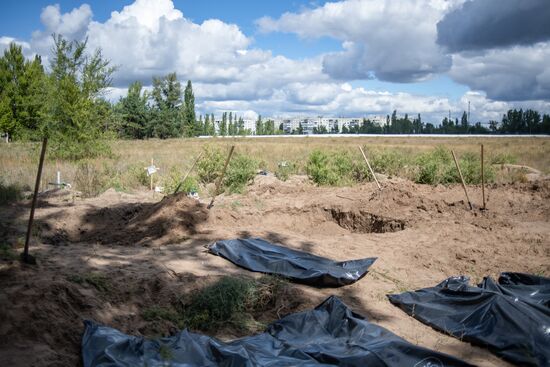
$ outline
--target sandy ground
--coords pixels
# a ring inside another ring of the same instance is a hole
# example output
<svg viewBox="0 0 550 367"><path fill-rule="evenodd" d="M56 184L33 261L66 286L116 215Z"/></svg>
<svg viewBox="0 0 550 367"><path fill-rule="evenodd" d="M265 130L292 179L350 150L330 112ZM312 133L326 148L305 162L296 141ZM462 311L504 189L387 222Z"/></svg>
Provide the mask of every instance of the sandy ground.
<svg viewBox="0 0 550 367"><path fill-rule="evenodd" d="M432 286L449 276L464 274L479 282L484 275L496 276L504 270L550 275L550 181L505 185L490 185L487 189L487 210L481 210L481 188L472 186L468 188L475 210L468 210L461 187L417 185L401 179L385 180L380 192L373 183L350 188L321 188L310 185L304 177L292 177L287 183L270 176L258 176L245 195L220 196L211 210L202 202L179 195L163 199L146 192L131 194L108 191L97 198L82 200L62 191L40 197L32 254L39 260L36 266L23 265L18 261L0 260L0 361L9 366L68 366L80 364L80 343L84 319L89 318L133 334L150 336L169 335L175 327L168 322L145 322L141 313L147 306L168 304L225 275L257 276L205 251L205 246L214 240L239 237L258 236L299 249L337 260L379 257L367 276L353 285L335 289L319 289L295 284L289 306L265 313L266 322L289 312L313 307L331 294L338 295L354 310L415 344L448 353L480 366L508 366L504 362L487 351L442 334L411 318L387 301L386 294ZM28 203L1 208L0 236L14 242L24 234ZM110 280L104 291L74 281L75 275L102 273ZM213 334L224 339L242 336L228 329Z"/></svg>

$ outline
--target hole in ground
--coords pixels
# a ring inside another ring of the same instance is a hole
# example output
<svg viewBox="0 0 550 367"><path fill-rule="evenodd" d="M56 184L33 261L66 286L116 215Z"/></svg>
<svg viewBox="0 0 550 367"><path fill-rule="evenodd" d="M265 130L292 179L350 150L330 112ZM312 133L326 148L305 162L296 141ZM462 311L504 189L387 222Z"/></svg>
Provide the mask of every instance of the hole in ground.
<svg viewBox="0 0 550 367"><path fill-rule="evenodd" d="M333 208L328 210L332 218L339 226L352 232L365 233L376 233L397 232L405 229L405 221L393 218L385 217L362 211L349 211Z"/></svg>

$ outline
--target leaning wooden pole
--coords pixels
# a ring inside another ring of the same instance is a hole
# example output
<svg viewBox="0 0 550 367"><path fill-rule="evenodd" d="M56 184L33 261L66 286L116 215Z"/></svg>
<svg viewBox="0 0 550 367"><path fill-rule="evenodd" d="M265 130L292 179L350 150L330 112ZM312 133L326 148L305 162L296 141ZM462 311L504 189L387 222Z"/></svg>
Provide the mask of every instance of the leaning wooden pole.
<svg viewBox="0 0 550 367"><path fill-rule="evenodd" d="M207 208L209 209L212 208L216 197L217 196L224 176L229 163L233 153L235 146L231 146L230 151L224 165L223 169L217 182L215 188L214 195L212 198L210 203Z"/></svg>
<svg viewBox="0 0 550 367"><path fill-rule="evenodd" d="M372 168L361 146L359 146L359 150L360 150L367 165L369 169L369 170L373 177L379 189L381 189L381 185L380 185Z"/></svg>
<svg viewBox="0 0 550 367"><path fill-rule="evenodd" d="M484 169L484 147L482 143L481 146L481 174L482 190L483 210L486 210L485 188Z"/></svg>
<svg viewBox="0 0 550 367"><path fill-rule="evenodd" d="M191 167L187 172L174 191L174 194L176 194L179 190L189 175L193 170L196 165L200 159L203 153L201 152L196 159Z"/></svg>
<svg viewBox="0 0 550 367"><path fill-rule="evenodd" d="M453 150L451 150L452 155L457 169L460 177L461 181L467 200L470 210L474 209L473 208L469 198L467 190L463 176L461 172L459 164L457 159Z"/></svg>
<svg viewBox="0 0 550 367"><path fill-rule="evenodd" d="M32 200L31 208L25 242L24 251L22 254L22 260L27 263L33 263L32 257L29 256L29 245L31 234L32 226L37 199L41 177L45 155L47 143L47 138L43 138L42 147L40 157L38 169L35 185L34 194Z"/></svg>

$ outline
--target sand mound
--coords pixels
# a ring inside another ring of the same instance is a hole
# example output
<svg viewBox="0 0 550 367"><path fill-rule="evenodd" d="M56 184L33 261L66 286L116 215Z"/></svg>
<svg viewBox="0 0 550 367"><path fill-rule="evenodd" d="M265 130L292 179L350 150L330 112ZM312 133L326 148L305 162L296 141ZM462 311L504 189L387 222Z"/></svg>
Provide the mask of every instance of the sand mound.
<svg viewBox="0 0 550 367"><path fill-rule="evenodd" d="M66 210L62 218L56 218L55 222L48 218L41 222L41 238L47 243L57 245L78 242L98 243L113 245L163 245L169 243L180 242L192 235L197 233L197 225L207 220L208 212L205 205L180 193L168 196L156 203L121 203L109 206L91 206L86 212Z"/></svg>

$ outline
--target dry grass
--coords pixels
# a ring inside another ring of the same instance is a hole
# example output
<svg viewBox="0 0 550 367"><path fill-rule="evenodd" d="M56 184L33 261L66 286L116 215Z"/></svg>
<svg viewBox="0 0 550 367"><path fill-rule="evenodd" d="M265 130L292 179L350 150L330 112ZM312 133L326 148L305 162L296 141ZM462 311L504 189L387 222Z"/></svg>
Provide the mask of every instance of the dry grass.
<svg viewBox="0 0 550 367"><path fill-rule="evenodd" d="M308 155L315 149L328 150L348 150L354 154L360 154L356 146L363 145L368 151L392 150L405 156L417 155L441 145L454 150L459 155L469 152L479 154L479 144L484 143L487 162L498 156L507 156L515 158L515 163L529 166L540 170L546 174L550 173L550 138L443 138L367 137L333 138L304 137L302 138L268 138L256 139L244 138L182 139L135 141L116 141L112 144L115 157L91 160L87 163L94 167L98 175L105 176L100 180L102 187L113 187L123 190L130 190L144 184L140 172L154 158L155 164L162 168L157 178L162 183L163 177L174 167L186 172L204 145L214 145L228 150L231 145L236 145L237 152L253 157L260 162L260 167L274 172L279 161L294 162L298 173L304 173ZM6 185L15 184L28 189L34 185L38 156L39 145L28 143L0 144L0 178ZM57 169L61 171L63 181L74 183L80 166L73 162L48 160L45 164L41 189L46 189L48 182L54 181Z"/></svg>

